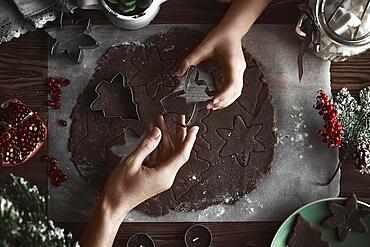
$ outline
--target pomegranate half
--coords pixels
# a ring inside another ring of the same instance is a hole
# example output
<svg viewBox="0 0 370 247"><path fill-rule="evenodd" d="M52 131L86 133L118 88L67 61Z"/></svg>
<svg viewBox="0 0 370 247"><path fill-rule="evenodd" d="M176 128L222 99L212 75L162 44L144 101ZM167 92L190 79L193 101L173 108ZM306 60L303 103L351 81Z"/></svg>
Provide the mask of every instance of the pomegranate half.
<svg viewBox="0 0 370 247"><path fill-rule="evenodd" d="M15 166L23 164L33 157L44 144L47 137L47 126L42 122L41 118L26 105L16 98L14 98L2 102L0 105L0 166Z"/></svg>

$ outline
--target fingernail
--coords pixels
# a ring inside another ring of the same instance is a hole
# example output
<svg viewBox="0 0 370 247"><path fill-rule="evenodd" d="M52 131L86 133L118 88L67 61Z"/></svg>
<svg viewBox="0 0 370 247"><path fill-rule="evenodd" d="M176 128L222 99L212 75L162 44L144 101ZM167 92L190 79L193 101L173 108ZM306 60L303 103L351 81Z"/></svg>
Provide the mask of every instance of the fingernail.
<svg viewBox="0 0 370 247"><path fill-rule="evenodd" d="M158 127L154 127L150 133L149 132L149 136L155 139L158 139L160 137L161 133L161 132Z"/></svg>
<svg viewBox="0 0 370 247"><path fill-rule="evenodd" d="M220 101L220 99L214 99L213 102L213 104L218 104Z"/></svg>

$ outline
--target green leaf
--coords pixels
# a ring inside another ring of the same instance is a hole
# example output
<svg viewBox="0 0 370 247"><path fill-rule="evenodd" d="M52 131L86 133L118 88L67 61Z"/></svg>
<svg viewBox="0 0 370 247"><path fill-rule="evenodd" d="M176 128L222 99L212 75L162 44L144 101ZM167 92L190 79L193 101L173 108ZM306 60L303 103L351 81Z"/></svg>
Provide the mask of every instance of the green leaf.
<svg viewBox="0 0 370 247"><path fill-rule="evenodd" d="M113 4L120 4L120 0L105 0Z"/></svg>
<svg viewBox="0 0 370 247"><path fill-rule="evenodd" d="M119 8L122 12L123 13L125 14L133 11L137 8L136 7L135 3L132 5L125 6L121 5L118 6Z"/></svg>
<svg viewBox="0 0 370 247"><path fill-rule="evenodd" d="M122 6L126 7L130 7L137 4L135 3L138 1L134 0L119 0Z"/></svg>
<svg viewBox="0 0 370 247"><path fill-rule="evenodd" d="M149 7L151 5L152 1L153 0L138 0L136 5L138 8L145 9Z"/></svg>

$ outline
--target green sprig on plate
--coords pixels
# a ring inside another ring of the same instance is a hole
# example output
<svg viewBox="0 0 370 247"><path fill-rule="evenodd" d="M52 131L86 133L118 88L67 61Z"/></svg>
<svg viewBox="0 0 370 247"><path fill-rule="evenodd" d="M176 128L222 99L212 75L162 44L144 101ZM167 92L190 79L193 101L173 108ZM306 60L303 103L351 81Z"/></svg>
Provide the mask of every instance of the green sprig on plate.
<svg viewBox="0 0 370 247"><path fill-rule="evenodd" d="M132 12L138 9L142 9L143 10L147 8L151 5L152 1L153 0L105 0L115 5L121 10L123 14L127 14Z"/></svg>

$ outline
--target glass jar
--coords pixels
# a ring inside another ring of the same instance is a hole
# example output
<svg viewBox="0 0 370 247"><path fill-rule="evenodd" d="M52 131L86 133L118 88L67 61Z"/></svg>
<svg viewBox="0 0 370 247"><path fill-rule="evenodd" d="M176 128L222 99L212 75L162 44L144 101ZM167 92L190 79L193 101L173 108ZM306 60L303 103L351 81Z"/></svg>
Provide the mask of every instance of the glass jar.
<svg viewBox="0 0 370 247"><path fill-rule="evenodd" d="M299 36L306 38L306 33L304 27L307 21L313 23L314 27L319 33L319 38L315 48L316 54L322 58L327 60L342 61L354 55L360 54L370 48L370 0L310 0L308 5L311 15L304 14L301 18L297 25L296 31Z"/></svg>

